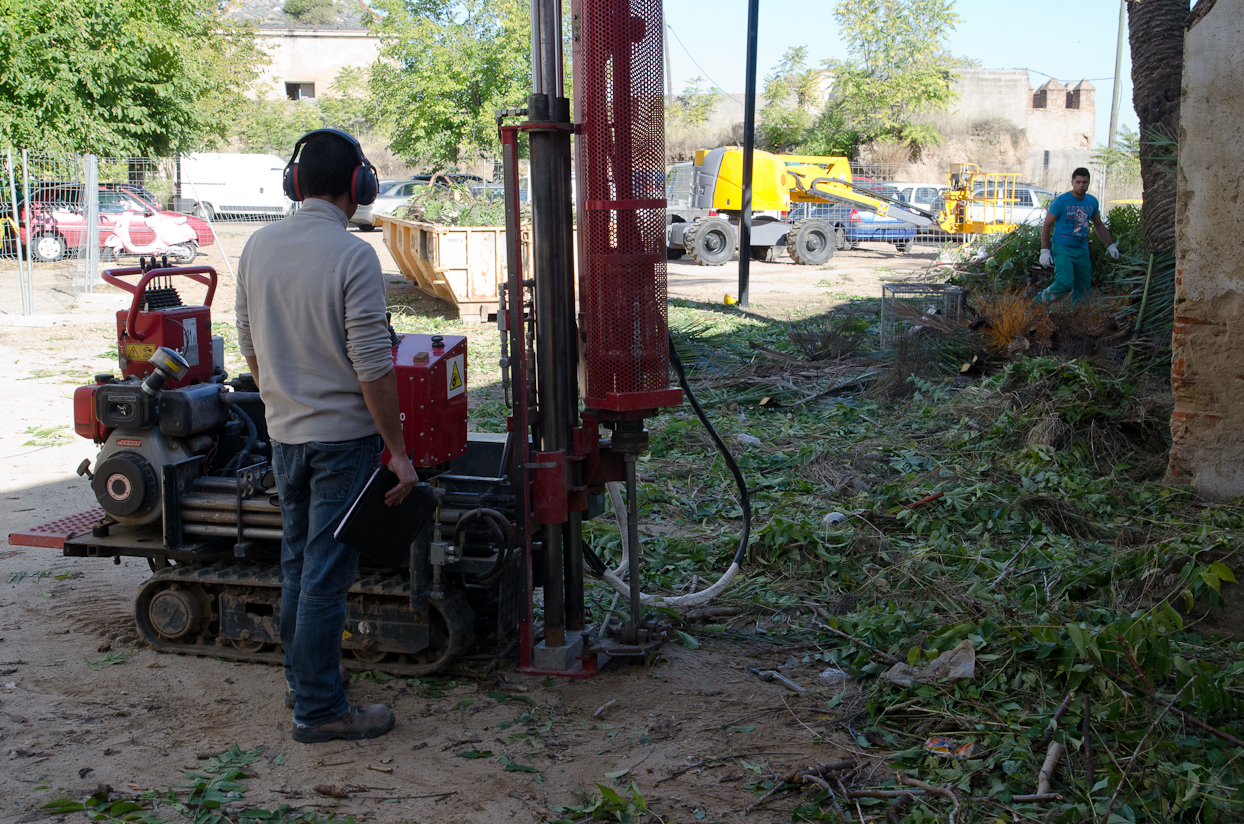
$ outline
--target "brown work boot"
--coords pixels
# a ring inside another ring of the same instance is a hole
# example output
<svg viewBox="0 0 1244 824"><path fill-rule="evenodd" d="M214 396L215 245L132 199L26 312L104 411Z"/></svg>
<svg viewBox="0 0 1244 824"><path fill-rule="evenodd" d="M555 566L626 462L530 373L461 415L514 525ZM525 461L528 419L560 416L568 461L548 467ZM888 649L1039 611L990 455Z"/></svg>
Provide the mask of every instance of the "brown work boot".
<svg viewBox="0 0 1244 824"><path fill-rule="evenodd" d="M294 725L291 735L295 740L304 743L318 743L337 739L352 740L378 737L389 731L395 723L395 715L387 705L375 704L366 707L354 705L341 717L324 725L313 727Z"/></svg>
<svg viewBox="0 0 1244 824"><path fill-rule="evenodd" d="M348 690L350 682L351 676L349 671L344 664L339 664L339 675L344 689ZM284 705L291 710L295 707L295 691L287 688Z"/></svg>

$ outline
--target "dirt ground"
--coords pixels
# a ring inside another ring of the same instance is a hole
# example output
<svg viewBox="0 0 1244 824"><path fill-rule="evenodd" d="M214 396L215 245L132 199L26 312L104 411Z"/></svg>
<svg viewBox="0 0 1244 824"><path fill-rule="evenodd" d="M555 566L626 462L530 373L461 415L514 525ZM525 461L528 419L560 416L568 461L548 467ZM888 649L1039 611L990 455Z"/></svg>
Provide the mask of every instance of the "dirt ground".
<svg viewBox="0 0 1244 824"><path fill-rule="evenodd" d="M878 762L857 748L841 719L844 703L830 714L825 701L844 688L819 679L817 666L799 664L788 651L714 640L695 651L671 644L652 666L611 668L589 682L549 681L505 670L500 680L451 682L447 692L401 680L355 679L351 701L392 703L399 721L391 734L372 741L301 746L289 737L290 712L283 707L283 680L277 668L157 654L139 641L132 610L133 595L150 572L141 560L108 561L64 558L54 549L0 546L0 824L44 819L36 807L63 795L79 801L102 783L130 795L183 782L182 770L202 767L202 759L231 745L264 750L238 808L311 807L365 820L466 822L554 820L563 815L549 805L575 806L596 782L622 790L632 781L661 821L739 821L755 793L744 788L767 777L851 757L873 770ZM96 458L94 444L72 435L72 392L96 372L115 369L115 311L126 303L118 290L101 287L69 311L31 327L8 315L0 319L0 351L9 385L0 395L0 523L3 535L88 509L95 503L87 481L73 473L80 460ZM933 258L932 246L901 255L879 244L836 256L825 268L797 267L785 260L752 264L751 310L778 316L808 315L851 297L879 297L881 276L918 270ZM712 269L671 262L670 296L717 303L737 290L737 263ZM232 323L233 279L218 247L198 262L217 266L221 279L213 320ZM220 224L221 245L233 265L254 224ZM758 679L748 668L785 666L784 673L810 690L802 695ZM750 813L748 821L788 821L795 798ZM387 274L400 277L377 232L360 236L377 246ZM318 784L345 789L348 798L331 798L314 790ZM427 308L453 317L453 310L428 299Z"/></svg>

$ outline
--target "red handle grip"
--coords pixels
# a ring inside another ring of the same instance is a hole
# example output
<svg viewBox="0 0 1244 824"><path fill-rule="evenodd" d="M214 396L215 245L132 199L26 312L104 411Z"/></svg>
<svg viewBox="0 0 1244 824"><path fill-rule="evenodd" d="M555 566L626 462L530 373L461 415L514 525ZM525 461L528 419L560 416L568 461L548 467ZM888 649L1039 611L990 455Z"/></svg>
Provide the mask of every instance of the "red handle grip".
<svg viewBox="0 0 1244 824"><path fill-rule="evenodd" d="M210 308L217 283L217 273L213 267L202 267L170 267L145 271L140 267L135 267L107 270L101 276L104 281L133 294L133 298L127 318L126 332L129 337L136 340L143 340L146 336L135 329L136 319L147 284L156 277L175 276L183 276L209 287L204 304ZM119 276L137 275L143 275L136 284L121 280Z"/></svg>

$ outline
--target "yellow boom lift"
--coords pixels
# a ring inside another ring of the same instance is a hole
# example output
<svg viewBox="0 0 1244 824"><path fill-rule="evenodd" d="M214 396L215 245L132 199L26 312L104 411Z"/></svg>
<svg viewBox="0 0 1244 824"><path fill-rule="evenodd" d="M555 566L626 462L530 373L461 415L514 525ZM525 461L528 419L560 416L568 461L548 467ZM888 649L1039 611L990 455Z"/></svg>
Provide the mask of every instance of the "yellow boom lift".
<svg viewBox="0 0 1244 824"><path fill-rule="evenodd" d="M794 262L819 266L831 258L835 248L835 228L823 218L810 217L791 223L786 218L792 203L839 202L922 227L933 225L935 216L916 207L893 200L852 182L848 159L840 157L784 156L755 150L753 157L752 196L753 221L750 252L755 259L771 259L778 248L784 246ZM720 148L697 152L694 166L671 173L669 190L670 216L666 242L673 258L685 254L701 265L721 265L735 254L742 211L742 150Z"/></svg>

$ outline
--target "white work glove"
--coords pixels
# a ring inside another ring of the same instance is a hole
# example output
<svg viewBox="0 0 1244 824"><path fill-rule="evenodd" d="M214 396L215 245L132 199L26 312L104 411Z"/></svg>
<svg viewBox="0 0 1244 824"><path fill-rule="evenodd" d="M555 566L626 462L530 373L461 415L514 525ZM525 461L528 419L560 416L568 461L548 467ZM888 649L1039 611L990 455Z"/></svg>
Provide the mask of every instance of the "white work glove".
<svg viewBox="0 0 1244 824"><path fill-rule="evenodd" d="M1053 268L1054 263L1053 262L1052 253L1050 249L1040 249L1040 258L1039 263L1042 268Z"/></svg>
<svg viewBox="0 0 1244 824"><path fill-rule="evenodd" d="M1117 243L1113 243L1107 247L1107 252L1112 259L1119 259L1119 252L1117 247Z"/></svg>

